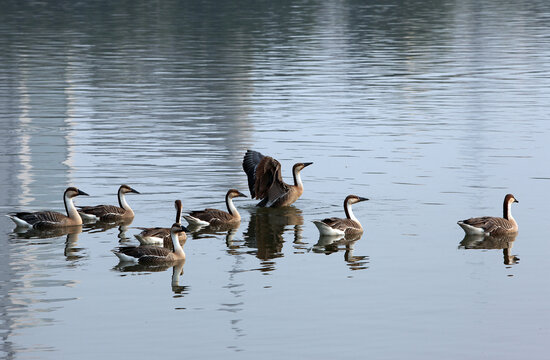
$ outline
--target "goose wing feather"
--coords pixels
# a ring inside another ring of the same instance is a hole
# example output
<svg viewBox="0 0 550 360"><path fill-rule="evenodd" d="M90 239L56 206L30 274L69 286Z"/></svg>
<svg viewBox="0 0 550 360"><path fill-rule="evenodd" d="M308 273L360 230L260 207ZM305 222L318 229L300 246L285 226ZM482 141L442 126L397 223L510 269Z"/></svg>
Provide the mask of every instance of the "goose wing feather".
<svg viewBox="0 0 550 360"><path fill-rule="evenodd" d="M101 219L106 220L112 218L116 218L120 216L125 214L126 210L117 206L111 205L99 205L95 206L85 206L79 207L79 211L83 212L87 214L94 215Z"/></svg>
<svg viewBox="0 0 550 360"><path fill-rule="evenodd" d="M471 226L476 227L483 229L485 233L490 233L509 232L514 230L514 224L510 221L506 219L498 217L479 217L477 218L471 218L463 221L463 223Z"/></svg>
<svg viewBox="0 0 550 360"><path fill-rule="evenodd" d="M11 215L23 220L29 224L35 226L42 226L46 227L49 225L58 225L61 223L66 221L67 216L58 212L50 211L44 211L40 212L20 212L12 214Z"/></svg>
<svg viewBox="0 0 550 360"><path fill-rule="evenodd" d="M193 217L211 223L216 220L229 221L233 220L233 216L227 212L221 210L208 208L201 211L193 211L188 214Z"/></svg>
<svg viewBox="0 0 550 360"><path fill-rule="evenodd" d="M335 229L342 230L340 231L345 231L348 229L361 229L361 228L357 223L356 221L349 219L339 218L333 217L331 218L327 218L322 220L322 222Z"/></svg>
<svg viewBox="0 0 550 360"><path fill-rule="evenodd" d="M139 246L135 247L119 247L118 251L126 255L136 258L140 258L144 256L148 256L161 257L163 258L169 255L171 251L163 247L153 246Z"/></svg>

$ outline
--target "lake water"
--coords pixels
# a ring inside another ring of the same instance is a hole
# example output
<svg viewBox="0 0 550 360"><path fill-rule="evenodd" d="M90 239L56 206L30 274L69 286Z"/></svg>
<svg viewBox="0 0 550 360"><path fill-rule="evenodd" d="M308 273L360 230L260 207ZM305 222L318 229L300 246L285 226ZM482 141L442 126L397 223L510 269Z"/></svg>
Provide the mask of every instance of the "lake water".
<svg viewBox="0 0 550 360"><path fill-rule="evenodd" d="M137 215L127 229L87 227L72 234L16 234L8 217L0 217L0 357L9 359L186 358L413 359L547 359L550 330L550 280L548 276L550 191L550 64L549 9L546 1L376 2L365 1L199 2L157 1L107 2L43 2L4 3L0 18L0 212L48 209L63 211L62 192L74 184L92 196L76 198L77 205L115 204L118 185L128 183L142 194L127 196ZM258 209L252 199L234 200L244 219L235 233L195 233L184 247L188 257L183 268L120 267L111 251L120 244L134 244L138 226L170 226L174 217L173 200L182 198L184 209L223 208L223 197L230 186L249 194L241 162L247 148L278 158L288 183L294 162L315 162L303 171L304 195L287 209ZM455 221L473 216L501 214L504 194L512 193L520 200L512 209L521 229L514 242L469 244ZM366 230L360 240L332 244L321 241L312 220L343 215L342 200L350 193L371 199L353 207Z"/></svg>

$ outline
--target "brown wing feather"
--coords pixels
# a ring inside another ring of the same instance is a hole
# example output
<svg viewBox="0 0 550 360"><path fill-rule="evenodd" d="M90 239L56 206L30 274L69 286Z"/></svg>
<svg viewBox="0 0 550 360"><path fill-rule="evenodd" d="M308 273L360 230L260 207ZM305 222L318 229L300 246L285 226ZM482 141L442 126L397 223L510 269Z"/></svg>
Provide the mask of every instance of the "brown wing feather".
<svg viewBox="0 0 550 360"><path fill-rule="evenodd" d="M59 226L59 224L67 221L68 217L65 215L58 212L50 211L45 211L41 212L19 212L12 215L23 220L37 229L41 227L46 228L50 226Z"/></svg>
<svg viewBox="0 0 550 360"><path fill-rule="evenodd" d="M350 219L346 219L333 217L334 218L327 218L322 220L322 222L335 229L337 229L342 231L346 231L350 229L357 230L361 230L361 226L355 221Z"/></svg>
<svg viewBox="0 0 550 360"><path fill-rule="evenodd" d="M221 210L208 208L202 211L193 211L188 214L193 217L211 223L216 220L220 220L224 222L231 221L234 219L232 215L227 212Z"/></svg>
<svg viewBox="0 0 550 360"><path fill-rule="evenodd" d="M506 219L498 217L489 217L485 217L471 218L463 221L463 223L476 227L483 229L487 233L496 234L503 233L507 233L514 230L514 224L510 221Z"/></svg>
<svg viewBox="0 0 550 360"><path fill-rule="evenodd" d="M87 206L79 207L79 211L83 212L87 214L94 215L103 220L115 219L118 218L126 213L125 209L116 206L110 205L99 205L95 206Z"/></svg>
<svg viewBox="0 0 550 360"><path fill-rule="evenodd" d="M142 256L146 256L165 257L169 255L171 251L163 247L153 246L138 246L136 247L121 247L117 250L122 253L129 256L136 258L141 258Z"/></svg>
<svg viewBox="0 0 550 360"><path fill-rule="evenodd" d="M139 227L137 228L143 230L140 234L140 235L148 237L156 237L163 238L167 236L170 236L170 229L168 228L154 227L156 228L143 228Z"/></svg>

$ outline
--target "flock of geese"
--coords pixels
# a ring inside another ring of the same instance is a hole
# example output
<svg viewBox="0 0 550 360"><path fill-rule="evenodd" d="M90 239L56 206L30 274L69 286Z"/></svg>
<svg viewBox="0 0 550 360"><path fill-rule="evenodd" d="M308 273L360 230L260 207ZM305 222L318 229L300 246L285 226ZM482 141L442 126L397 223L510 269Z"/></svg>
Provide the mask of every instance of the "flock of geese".
<svg viewBox="0 0 550 360"><path fill-rule="evenodd" d="M181 201L175 200L176 216L174 224L169 228L156 227L152 228L140 228L141 232L135 235L141 246L122 246L113 252L123 262L138 262L142 264L156 264L176 261L186 259L183 247L187 238L186 234L187 228L181 225L181 216L185 219L191 227L233 227L240 224L241 217L233 202L235 197L247 197L237 189L229 189L225 197L227 211L209 208L184 214ZM118 191L118 206L110 205L84 206L76 207L72 199L76 197L89 195L75 187L70 187L65 190L63 197L66 215L55 211L23 212L11 213L7 216L16 223L17 228L31 228L39 231L76 226L80 226L84 223L99 222L108 223L134 219L134 213L126 200L125 195L131 193L140 193L128 185L121 185ZM248 149L243 159L243 169L247 175L251 198L261 200L256 206L265 207L281 207L291 205L302 195L304 189L300 174L303 169L313 163L309 162L294 164L292 171L294 184L287 184L282 179L280 163L276 159ZM518 226L511 213L511 204L518 202L512 194L506 194L503 206L503 217L479 217L458 221L458 225L469 235L494 236L503 236L517 234ZM332 217L313 222L322 236L354 237L361 234L364 228L352 212L352 205L369 199L354 195L348 195L344 201L345 218Z"/></svg>

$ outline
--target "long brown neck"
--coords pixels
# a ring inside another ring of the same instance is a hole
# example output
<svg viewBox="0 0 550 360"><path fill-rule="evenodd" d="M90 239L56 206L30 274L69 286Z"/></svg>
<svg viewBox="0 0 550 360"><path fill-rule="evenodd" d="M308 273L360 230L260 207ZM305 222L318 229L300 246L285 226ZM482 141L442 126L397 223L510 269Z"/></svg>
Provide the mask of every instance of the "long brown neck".
<svg viewBox="0 0 550 360"><path fill-rule="evenodd" d="M180 205L179 207L179 203L176 207L177 210L176 215L176 223L181 223L181 217L182 209Z"/></svg>

